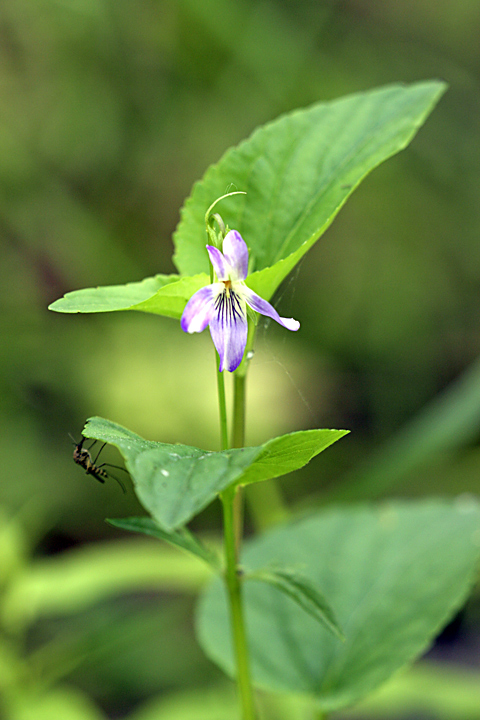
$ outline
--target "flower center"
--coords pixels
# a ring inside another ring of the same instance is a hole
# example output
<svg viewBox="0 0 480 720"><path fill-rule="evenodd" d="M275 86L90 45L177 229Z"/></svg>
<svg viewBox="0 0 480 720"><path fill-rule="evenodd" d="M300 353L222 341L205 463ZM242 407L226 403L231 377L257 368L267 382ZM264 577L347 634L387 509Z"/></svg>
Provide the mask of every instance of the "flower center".
<svg viewBox="0 0 480 720"><path fill-rule="evenodd" d="M226 288L217 297L215 301L215 307L218 317L223 325L230 324L234 324L243 317L242 304L241 306L240 298L232 288L232 282L229 280L223 282Z"/></svg>

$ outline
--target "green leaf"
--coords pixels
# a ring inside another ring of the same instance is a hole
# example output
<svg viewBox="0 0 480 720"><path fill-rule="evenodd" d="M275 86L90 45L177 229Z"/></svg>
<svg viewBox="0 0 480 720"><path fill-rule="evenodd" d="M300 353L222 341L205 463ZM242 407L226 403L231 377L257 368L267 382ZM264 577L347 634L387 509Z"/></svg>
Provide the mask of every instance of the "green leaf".
<svg viewBox="0 0 480 720"><path fill-rule="evenodd" d="M228 151L217 164L210 167L201 181L196 183L182 210L181 221L174 236L176 265L183 276L209 271L205 250L205 211L214 200L224 194L227 187L248 192L246 196L234 196L221 201L217 208L229 226L239 231L249 247L255 271L246 283L268 300L280 283L327 228L354 189L371 170L408 145L446 88L444 82L430 81L407 86L393 85L294 111L255 131L250 138Z"/></svg>
<svg viewBox="0 0 480 720"><path fill-rule="evenodd" d="M260 447L260 452L255 461L244 473L237 483L243 485L253 483L284 475L305 466L314 457L338 440L348 434L348 430L315 429L304 431L300 431L281 436L268 441Z"/></svg>
<svg viewBox="0 0 480 720"><path fill-rule="evenodd" d="M282 592L323 625L338 638L344 640L344 635L337 621L333 610L326 599L310 580L296 571L283 568L264 568L245 575L245 580L258 580L270 584Z"/></svg>
<svg viewBox="0 0 480 720"><path fill-rule="evenodd" d="M186 523L211 502L223 490L237 480L260 452L260 448L249 448L229 450L221 453L206 451L186 445L149 442L116 424L100 418L92 418L87 421L83 434L88 437L96 438L116 445L124 457L126 466L132 477L136 494L142 504L164 531L169 533Z"/></svg>
<svg viewBox="0 0 480 720"><path fill-rule="evenodd" d="M142 533L163 540L192 554L204 561L215 569L220 568L220 560L217 554L205 547L201 541L186 528L182 528L176 531L168 533L161 529L151 518L145 517L133 517L127 518L106 519L108 523L116 527L130 531Z"/></svg>
<svg viewBox="0 0 480 720"><path fill-rule="evenodd" d="M329 500L356 499L378 497L420 468L424 469L429 464L440 460L444 463L446 454L454 454L458 452L458 448L475 442L480 430L480 359L478 359L465 370L463 374L425 406L412 420L402 427L363 463L355 467L341 483L329 491Z"/></svg>
<svg viewBox="0 0 480 720"><path fill-rule="evenodd" d="M313 457L344 435L348 431L324 430L312 430L293 433L270 441L261 446L214 452L179 444L175 445L148 441L117 424L101 418L89 418L83 432L84 436L94 438L114 444L122 453L128 470L133 478L135 491L144 508L151 514L157 524L168 533L185 524L212 501L221 492L234 483L241 484L270 479L302 467Z"/></svg>
<svg viewBox="0 0 480 720"><path fill-rule="evenodd" d="M245 583L246 612L253 676L257 685L276 691L312 694L325 711L335 710L354 703L376 688L401 667L425 651L435 636L462 605L475 579L480 552L480 507L473 499L460 498L455 502L430 500L421 502L394 502L382 505L328 509L301 522L277 529L246 545L241 563L254 570L270 564L290 567L303 562L305 576L328 596L347 639L342 644L296 605L264 583ZM200 604L197 623L199 639L208 656L232 675L234 666L231 646L229 617L223 584L215 581L207 590Z"/></svg>
<svg viewBox="0 0 480 720"><path fill-rule="evenodd" d="M71 292L51 304L48 309L58 312L69 313L88 313L107 312L125 310L135 310L158 314L174 318L180 318L186 303L197 290L209 283L209 275L201 274L194 277L187 277L181 278L177 275L159 275L137 282L124 285L88 288Z"/></svg>

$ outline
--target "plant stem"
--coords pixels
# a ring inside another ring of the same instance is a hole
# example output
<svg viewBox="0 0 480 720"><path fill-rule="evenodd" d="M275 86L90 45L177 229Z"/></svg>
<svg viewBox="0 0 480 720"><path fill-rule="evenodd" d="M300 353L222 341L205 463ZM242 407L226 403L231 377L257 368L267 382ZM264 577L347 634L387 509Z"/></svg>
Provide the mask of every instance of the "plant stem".
<svg viewBox="0 0 480 720"><path fill-rule="evenodd" d="M229 448L228 439L227 412L226 407L225 385L224 378L224 372L217 372L217 385L219 409L221 444L221 450L225 450ZM219 358L218 353L216 353L216 359L218 364Z"/></svg>
<svg viewBox="0 0 480 720"><path fill-rule="evenodd" d="M245 447L245 411L246 399L245 395L246 381L246 373L241 375L237 374L234 375L234 394L233 417L232 447L237 448ZM239 487L234 498L234 508L233 506L237 558L240 554L241 544L243 536L244 498L244 487Z"/></svg>
<svg viewBox="0 0 480 720"><path fill-rule="evenodd" d="M245 411L246 399L245 395L246 383L246 374L242 374L242 375L235 373L234 378L234 396L233 419L232 447L241 448L245 446Z"/></svg>
<svg viewBox="0 0 480 720"><path fill-rule="evenodd" d="M234 649L236 658L236 667L237 685L242 708L242 720L256 720L250 674L250 667L242 600L242 591L238 565L236 527L234 511L236 488L228 488L222 495L224 526L224 534L226 569L226 581L229 597Z"/></svg>
<svg viewBox="0 0 480 720"><path fill-rule="evenodd" d="M281 491L274 480L267 483L251 484L247 490L247 500L255 528L259 530L264 530L271 526L287 520L289 516ZM246 378L249 364L248 353L252 350L256 329L254 324L249 318L249 330L245 358L234 376L234 403L232 447L245 447ZM238 494L236 511L239 524L243 523L244 493Z"/></svg>
<svg viewBox="0 0 480 720"><path fill-rule="evenodd" d="M242 494L234 487L229 487L221 495L223 511L225 560L225 579L228 593L235 660L237 686L242 709L242 720L255 720L256 716L251 682L249 656L245 626L240 573L238 563L239 552L243 530ZM238 379L235 375L234 388L235 386L232 443L232 447L243 447L245 438L245 375ZM217 381L219 405L222 449L229 449L228 439L225 389L223 373L217 372Z"/></svg>

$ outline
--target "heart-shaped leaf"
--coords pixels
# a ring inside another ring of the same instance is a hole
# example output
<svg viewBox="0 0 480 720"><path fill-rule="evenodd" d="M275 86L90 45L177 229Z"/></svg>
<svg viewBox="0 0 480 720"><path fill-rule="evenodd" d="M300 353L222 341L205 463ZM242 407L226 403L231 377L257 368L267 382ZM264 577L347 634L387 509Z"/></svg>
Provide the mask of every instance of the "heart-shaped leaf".
<svg viewBox="0 0 480 720"><path fill-rule="evenodd" d="M248 193L226 198L216 207L229 225L241 233L250 250L254 273L246 283L268 300L277 287L331 223L345 201L365 176L379 164L407 146L445 90L444 82L430 81L407 86L393 85L296 110L256 130L250 138L226 152L219 162L208 169L202 180L196 183L182 210L181 220L174 236L176 265L183 276L208 271L208 259L205 253L205 211L229 187Z"/></svg>
<svg viewBox="0 0 480 720"><path fill-rule="evenodd" d="M248 193L225 198L219 208L230 226L242 233L251 253L251 273L246 282L256 292L268 300L282 281L327 228L354 189L372 169L407 146L445 90L446 84L437 80L408 86L393 85L294 111L256 130L250 138L226 152L218 164L211 166L185 203L174 239L176 249L174 259L182 277L161 275L122 286L92 288L71 292L50 305L51 310L68 313L85 312L103 312L132 309L179 318L187 301L196 291L209 282L209 265L206 251L205 212L214 200L223 195L227 187L235 187Z"/></svg>
<svg viewBox="0 0 480 720"><path fill-rule="evenodd" d="M327 712L356 702L382 683L403 665L411 661L428 648L434 637L461 606L476 576L480 551L480 506L472 499L460 498L455 502L432 500L417 502L394 502L379 506L364 506L328 509L300 522L274 530L245 546L242 563L253 570L270 565L290 567L302 562L302 571L316 587L321 588L335 612L347 640L342 643L289 599L264 583L245 583L246 617L254 680L260 686L276 691L312 694ZM223 584L215 581L207 590L200 604L198 618L198 636L207 654L231 675L234 667L231 645L230 619Z"/></svg>
<svg viewBox="0 0 480 720"><path fill-rule="evenodd" d="M155 448L142 453L136 459L131 471L135 484L135 491L142 504L162 528L169 532L185 524L218 496L218 494L236 481L259 453L259 448L236 449L222 452L209 452L183 445L159 445Z"/></svg>

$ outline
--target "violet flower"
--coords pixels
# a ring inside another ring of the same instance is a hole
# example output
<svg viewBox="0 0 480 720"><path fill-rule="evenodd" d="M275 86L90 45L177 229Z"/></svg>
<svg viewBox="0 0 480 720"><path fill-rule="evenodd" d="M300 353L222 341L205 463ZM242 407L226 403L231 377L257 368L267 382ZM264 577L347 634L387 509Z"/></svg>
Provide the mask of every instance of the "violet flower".
<svg viewBox="0 0 480 720"><path fill-rule="evenodd" d="M240 234L234 230L230 230L223 240L223 254L217 247L206 245L209 256L218 281L200 289L191 297L184 310L181 320L181 328L188 333L201 332L209 325L212 339L220 357L219 371L226 370L233 372L241 363L247 340L247 318L246 305L258 312L271 318L292 332L299 329L300 323L293 319L280 317L272 305L258 295L244 283L248 270L248 249Z"/></svg>

